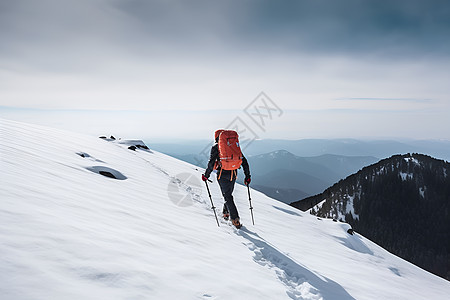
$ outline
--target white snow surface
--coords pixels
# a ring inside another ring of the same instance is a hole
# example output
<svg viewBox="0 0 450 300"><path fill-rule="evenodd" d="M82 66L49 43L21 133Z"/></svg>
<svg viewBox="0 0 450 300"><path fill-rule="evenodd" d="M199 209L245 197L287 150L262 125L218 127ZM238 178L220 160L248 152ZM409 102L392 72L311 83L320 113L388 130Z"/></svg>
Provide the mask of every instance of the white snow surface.
<svg viewBox="0 0 450 300"><path fill-rule="evenodd" d="M310 209L306 211L309 213L312 211L310 210L314 210L313 209L317 211L317 210L321 209L323 205L326 201L328 199L325 199L321 201Z"/></svg>
<svg viewBox="0 0 450 300"><path fill-rule="evenodd" d="M199 179L203 171L191 165L155 151L127 150L128 145L63 131L0 119L0 296L2 300L23 299L284 299L449 299L450 283L419 268L389 253L359 234L351 235L346 232L350 225L322 220L251 190L255 221L252 226L246 186L236 185L234 195L244 227L238 231L222 220L217 226L205 186ZM214 177L210 189L219 217L223 202L217 182ZM121 178L115 179L98 174L103 169Z"/></svg>
<svg viewBox="0 0 450 300"><path fill-rule="evenodd" d="M420 165L420 163L416 158L412 157L405 157L407 158L403 158L408 162L411 162L417 165Z"/></svg>
<svg viewBox="0 0 450 300"><path fill-rule="evenodd" d="M402 179L402 181L405 181L409 179L413 179L414 176L413 173L410 173L400 172L400 175Z"/></svg>
<svg viewBox="0 0 450 300"><path fill-rule="evenodd" d="M338 219L340 219L345 220L345 216L350 213L352 214L353 218L358 219L359 219L359 215L356 214L354 210L354 203L355 195L346 195L346 199L347 201L346 205L346 209L345 213L339 213Z"/></svg>

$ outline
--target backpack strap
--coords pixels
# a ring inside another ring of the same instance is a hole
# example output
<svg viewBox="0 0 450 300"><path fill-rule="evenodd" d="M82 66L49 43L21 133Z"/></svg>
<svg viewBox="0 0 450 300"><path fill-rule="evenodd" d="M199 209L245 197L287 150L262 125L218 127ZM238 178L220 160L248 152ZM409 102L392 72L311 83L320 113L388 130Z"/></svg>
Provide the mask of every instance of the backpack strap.
<svg viewBox="0 0 450 300"><path fill-rule="evenodd" d="M237 170L231 170L230 179L231 182L233 179L233 178L237 178ZM218 181L221 177L222 171L223 170L221 167L218 178L217 177Z"/></svg>
<svg viewBox="0 0 450 300"><path fill-rule="evenodd" d="M238 177L237 176L237 170L232 170L230 178L230 181L232 181L234 176Z"/></svg>

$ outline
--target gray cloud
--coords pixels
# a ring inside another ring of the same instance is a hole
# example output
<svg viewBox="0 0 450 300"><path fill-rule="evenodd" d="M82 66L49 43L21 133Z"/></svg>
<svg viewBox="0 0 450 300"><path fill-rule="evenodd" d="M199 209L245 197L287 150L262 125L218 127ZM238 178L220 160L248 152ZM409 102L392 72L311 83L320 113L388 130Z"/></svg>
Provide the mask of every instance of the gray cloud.
<svg viewBox="0 0 450 300"><path fill-rule="evenodd" d="M450 2L443 0L372 0L368 1L348 0L332 1L328 0L302 1L289 0L281 2L271 1L157 1L134 0L116 2L115 7L137 21L139 31L145 36L157 37L162 44L182 46L186 50L198 51L203 55L209 51L223 51L271 53L276 52L313 52L345 54L375 54L388 57L435 55L448 55L450 51L450 42L447 38L450 34Z"/></svg>
<svg viewBox="0 0 450 300"><path fill-rule="evenodd" d="M246 35L250 36L255 35L261 39L268 39L267 43L283 44L294 49L355 54L368 52L373 53L379 52L385 55L418 55L431 52L448 55L450 48L450 42L447 38L450 34L450 2L438 0L424 1L417 0L371 1L343 0L335 1L316 0L318 1L284 1L282 6L277 2L264 1L257 5L252 6L254 10L244 22L248 31Z"/></svg>
<svg viewBox="0 0 450 300"><path fill-rule="evenodd" d="M299 0L271 1L241 0L219 1L197 0L66 0L0 0L0 99L4 105L95 108L108 106L117 109L155 109L157 99L161 109L176 105L185 108L187 102L194 108L218 109L218 103L225 100L236 108L242 107L239 99L251 99L263 89L283 100L288 107L321 106L324 99L333 99L341 97L387 97L415 99L437 99L442 102L448 101L448 68L450 61L450 3L442 0L366 0Z"/></svg>
<svg viewBox="0 0 450 300"><path fill-rule="evenodd" d="M433 55L450 55L450 2L443 0L378 0L364 1L352 0L328 1L324 0L306 1L204 1L196 0L190 1L102 0L98 1L18 0L14 1L0 0L0 32L2 39L0 54L16 58L21 61L48 67L90 65L125 55L138 58L155 59L161 58L176 59L182 58L203 59L231 55L240 55L309 52L327 54L351 55L366 54L390 57Z"/></svg>
<svg viewBox="0 0 450 300"><path fill-rule="evenodd" d="M187 1L153 1L136 0L118 3L116 7L140 21L143 30L151 35L161 33L160 39L165 42L175 39L189 49L194 49L202 52L219 48L247 51L286 51L290 52L303 51L320 51L324 53L377 53L388 56L433 54L448 55L450 48L448 37L450 33L450 4L444 0L423 1L419 0L374 0L368 1L348 0L332 1L328 0L304 1L287 0L282 2L270 1Z"/></svg>

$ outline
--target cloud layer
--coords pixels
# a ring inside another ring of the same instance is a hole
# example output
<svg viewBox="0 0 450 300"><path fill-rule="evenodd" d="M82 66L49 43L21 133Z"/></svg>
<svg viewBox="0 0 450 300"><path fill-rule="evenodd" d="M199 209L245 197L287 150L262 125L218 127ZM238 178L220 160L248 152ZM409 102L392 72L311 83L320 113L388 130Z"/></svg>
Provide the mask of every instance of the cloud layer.
<svg viewBox="0 0 450 300"><path fill-rule="evenodd" d="M353 111L355 116L362 110L371 110L375 115L387 110L401 112L406 108L423 113L421 120L434 124L436 113L450 111L450 38L450 3L440 0L422 1L418 0L370 1L347 0L337 1L241 1L85 0L69 1L47 0L0 0L0 105L30 108L59 109L170 111L215 111L224 109L241 110L261 91L266 91L283 110L336 112L325 116L336 121L351 117L351 113L342 115L342 110ZM291 129L296 126L294 118L285 125ZM411 115L405 115L401 120L408 121ZM442 124L450 124L442 118Z"/></svg>

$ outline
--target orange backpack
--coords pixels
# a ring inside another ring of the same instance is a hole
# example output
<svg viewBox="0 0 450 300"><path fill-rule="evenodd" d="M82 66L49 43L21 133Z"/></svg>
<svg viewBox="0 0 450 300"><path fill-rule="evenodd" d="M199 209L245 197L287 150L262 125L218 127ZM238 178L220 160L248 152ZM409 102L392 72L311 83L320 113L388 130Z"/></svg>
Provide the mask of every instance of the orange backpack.
<svg viewBox="0 0 450 300"><path fill-rule="evenodd" d="M218 143L219 153L220 165L223 170L237 170L241 165L243 156L240 148L238 135L236 131L232 130L225 130L220 133Z"/></svg>

